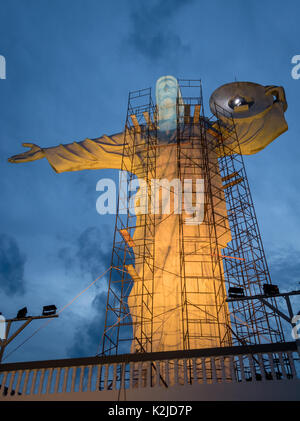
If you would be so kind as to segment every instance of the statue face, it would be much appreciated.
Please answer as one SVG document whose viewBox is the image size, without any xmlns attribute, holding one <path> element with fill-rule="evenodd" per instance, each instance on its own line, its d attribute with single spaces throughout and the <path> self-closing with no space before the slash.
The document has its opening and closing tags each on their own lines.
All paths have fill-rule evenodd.
<svg viewBox="0 0 300 421">
<path fill-rule="evenodd" d="M 177 119 L 176 112 L 176 108 L 177 96 L 181 97 L 179 86 L 176 78 L 172 76 L 162 76 L 157 80 L 156 85 L 156 103 L 158 107 L 158 122 L 159 130 L 165 132 L 176 129 Z"/>
<path fill-rule="evenodd" d="M 170 76 L 164 76 L 159 78 L 156 84 L 156 98 L 157 104 L 164 118 L 170 118 L 173 116 L 174 106 L 176 107 L 176 102 L 178 87 L 178 82 L 174 77 Z"/>
</svg>

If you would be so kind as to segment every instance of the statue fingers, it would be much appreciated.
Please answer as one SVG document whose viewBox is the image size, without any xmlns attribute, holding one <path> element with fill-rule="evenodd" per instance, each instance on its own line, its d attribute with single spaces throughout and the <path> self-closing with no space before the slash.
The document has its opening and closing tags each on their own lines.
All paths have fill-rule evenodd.
<svg viewBox="0 0 300 421">
<path fill-rule="evenodd" d="M 14 156 L 13 156 L 9 158 L 8 157 L 8 162 L 12 163 L 16 163 L 22 160 L 23 157 L 19 156 L 21 155 L 16 155 Z"/>
<path fill-rule="evenodd" d="M 8 157 L 8 162 L 13 163 L 19 162 L 18 161 L 18 159 L 14 156 L 9 158 Z"/>
<path fill-rule="evenodd" d="M 25 147 L 34 148 L 32 147 L 38 146 L 32 143 L 22 143 L 22 146 Z"/>
<path fill-rule="evenodd" d="M 29 151 L 24 153 L 12 156 L 13 157 L 8 158 L 8 162 L 12 163 L 25 162 L 29 160 L 32 154 L 27 152 L 29 152 Z"/>
</svg>

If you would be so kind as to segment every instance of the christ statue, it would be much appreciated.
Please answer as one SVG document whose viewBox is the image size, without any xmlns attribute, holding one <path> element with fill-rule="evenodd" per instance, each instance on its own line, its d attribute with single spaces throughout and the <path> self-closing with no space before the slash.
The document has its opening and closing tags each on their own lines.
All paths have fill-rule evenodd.
<svg viewBox="0 0 300 421">
<path fill-rule="evenodd" d="M 166 217 L 160 214 L 155 233 L 155 268 L 153 284 L 153 313 L 155 317 L 151 331 L 152 338 L 151 351 L 166 351 L 184 349 L 184 317 L 189 319 L 189 328 L 188 349 L 211 348 L 232 344 L 228 327 L 230 318 L 227 304 L 223 305 L 220 313 L 214 301 L 215 291 L 219 291 L 219 299 L 224 303 L 226 299 L 226 292 L 221 274 L 217 274 L 213 266 L 213 257 L 209 251 L 210 231 L 207 221 L 208 215 L 204 213 L 195 216 L 184 211 L 182 217 L 174 210 Z M 249 82 L 236 82 L 222 86 L 221 94 L 216 89 L 211 104 L 212 113 L 215 113 L 215 102 L 231 111 L 239 144 L 235 145 L 231 138 L 222 153 L 216 148 L 209 158 L 211 163 L 218 167 L 218 159 L 221 153 L 251 155 L 260 151 L 287 129 L 284 113 L 287 107 L 283 87 L 264 86 Z M 23 163 L 46 158 L 53 169 L 57 173 L 90 169 L 121 169 L 122 162 L 131 159 L 123 155 L 123 148 L 128 131 L 103 136 L 53 147 L 41 147 L 32 143 L 23 143 L 29 150 L 8 159 L 12 163 Z M 156 104 L 158 112 L 156 158 L 156 179 L 172 181 L 178 177 L 177 124 L 184 121 L 184 106 L 177 79 L 172 76 L 164 76 L 158 79 L 156 86 Z M 218 254 L 222 256 L 222 251 L 231 240 L 225 201 L 222 196 L 214 209 L 214 220 L 223 219 L 225 224 L 218 224 Z M 180 216 L 184 221 L 181 235 L 195 240 L 185 243 L 184 255 L 188 263 L 185 268 L 185 276 L 188 280 L 185 295 L 187 303 L 185 315 L 182 310 L 182 290 L 180 274 L 181 257 L 178 246 L 179 220 Z M 139 324 L 140 293 L 141 283 L 133 279 L 133 286 L 128 299 L 128 304 L 133 322 L 133 331 Z M 191 159 L 195 162 L 201 162 L 203 152 L 201 143 L 197 144 L 199 135 L 195 119 L 193 138 L 197 147 L 185 149 Z M 132 238 L 134 243 L 134 254 L 143 240 L 143 231 L 137 227 Z M 200 164 L 197 169 L 186 177 L 194 181 L 203 179 L 205 175 Z M 134 270 L 138 277 L 147 280 L 147 274 L 141 264 L 137 263 Z M 137 147 L 132 168 L 138 168 L 143 158 Z M 231 123 L 226 115 L 221 113 L 220 119 L 225 131 Z M 214 177 L 215 187 L 222 186 L 221 175 Z M 206 138 L 208 142 L 214 142 L 213 132 L 207 131 Z M 133 339 L 131 351 L 135 352 L 140 345 Z M 150 351 L 146 343 L 142 351 Z M 144 179 L 149 179 L 149 174 L 144 173 Z M 204 257 L 199 265 L 199 255 Z M 143 130 L 139 135 L 142 142 Z M 192 222 L 198 217 L 199 223 Z M 172 199 L 176 193 L 172 192 Z M 179 164 L 184 167 L 183 161 Z"/>
</svg>

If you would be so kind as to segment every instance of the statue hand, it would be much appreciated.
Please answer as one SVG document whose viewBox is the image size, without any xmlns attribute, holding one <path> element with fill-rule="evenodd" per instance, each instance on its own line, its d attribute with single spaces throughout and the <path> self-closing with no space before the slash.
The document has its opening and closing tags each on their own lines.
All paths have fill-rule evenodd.
<svg viewBox="0 0 300 421">
<path fill-rule="evenodd" d="M 30 149 L 30 150 L 26 152 L 16 155 L 13 156 L 7 159 L 11 163 L 20 163 L 34 161 L 40 159 L 41 159 L 45 156 L 44 152 L 39 146 L 32 143 L 23 143 L 22 146 L 31 148 Z"/>
</svg>

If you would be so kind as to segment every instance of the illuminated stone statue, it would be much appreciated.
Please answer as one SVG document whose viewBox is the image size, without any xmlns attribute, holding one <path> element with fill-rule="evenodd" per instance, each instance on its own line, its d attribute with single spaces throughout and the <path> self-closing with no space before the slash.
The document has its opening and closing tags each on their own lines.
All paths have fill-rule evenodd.
<svg viewBox="0 0 300 421">
<path fill-rule="evenodd" d="M 152 351 L 165 351 L 185 348 L 183 336 L 185 318 L 189 318 L 188 337 L 188 348 L 206 348 L 230 345 L 230 334 L 228 337 L 228 312 L 227 305 L 223 306 L 222 314 L 217 314 L 214 298 L 216 289 L 220 291 L 219 296 L 224 302 L 226 297 L 225 287 L 217 279 L 213 279 L 212 258 L 209 254 L 209 232 L 207 224 L 183 224 L 183 235 L 198 240 L 189 242 L 184 251 L 189 263 L 185 269 L 185 275 L 188 280 L 185 295 L 188 305 L 187 314 L 183 314 L 182 301 L 182 288 L 180 274 L 180 254 L 178 237 L 179 215 L 173 212 L 167 217 L 159 215 L 155 238 L 155 268 L 153 287 L 154 296 L 153 301 Z M 215 102 L 232 114 L 242 154 L 256 154 L 287 129 L 284 113 L 287 107 L 283 88 L 272 86 L 265 87 L 249 82 L 238 82 L 225 85 L 215 91 L 211 98 L 211 110 L 215 113 Z M 129 157 L 123 157 L 124 132 L 53 147 L 43 148 L 31 143 L 23 143 L 31 150 L 9 158 L 10 163 L 20 163 L 38 160 L 45 157 L 56 173 L 89 169 L 121 169 L 122 158 L 129 161 Z M 183 113 L 176 116 L 176 104 L 183 104 L 177 81 L 173 76 L 164 76 L 157 81 L 156 92 L 158 111 L 158 140 L 156 162 L 156 179 L 166 179 L 170 182 L 178 177 L 176 133 L 176 124 L 184 118 Z M 128 302 L 133 321 L 139 321 L 138 310 L 141 298 L 139 292 L 141 284 L 135 281 Z M 219 245 L 219 255 L 231 239 L 229 225 L 218 228 Z M 137 248 L 143 240 L 143 230 L 136 228 L 133 239 Z M 187 150 L 195 161 L 202 159 L 200 143 L 198 148 Z M 227 216 L 224 199 L 221 205 L 217 205 L 216 218 Z M 220 113 L 219 117 L 224 128 L 231 124 L 225 114 Z M 147 273 L 141 274 L 142 268 L 138 263 L 134 269 L 139 277 L 147 278 Z M 201 179 L 205 176 L 200 169 L 188 178 Z M 133 341 L 132 352 L 141 351 L 137 342 Z M 218 150 L 210 159 L 218 165 Z M 237 145 L 231 143 L 227 146 L 229 155 Z M 137 166 L 141 157 L 138 152 L 134 158 Z M 183 221 L 192 217 L 188 214 L 183 214 Z M 208 132 L 207 141 L 213 141 L 213 137 Z M 221 177 L 214 182 L 222 186 Z M 200 265 L 198 258 L 203 255 Z M 144 351 L 149 351 L 146 344 Z"/>
</svg>

